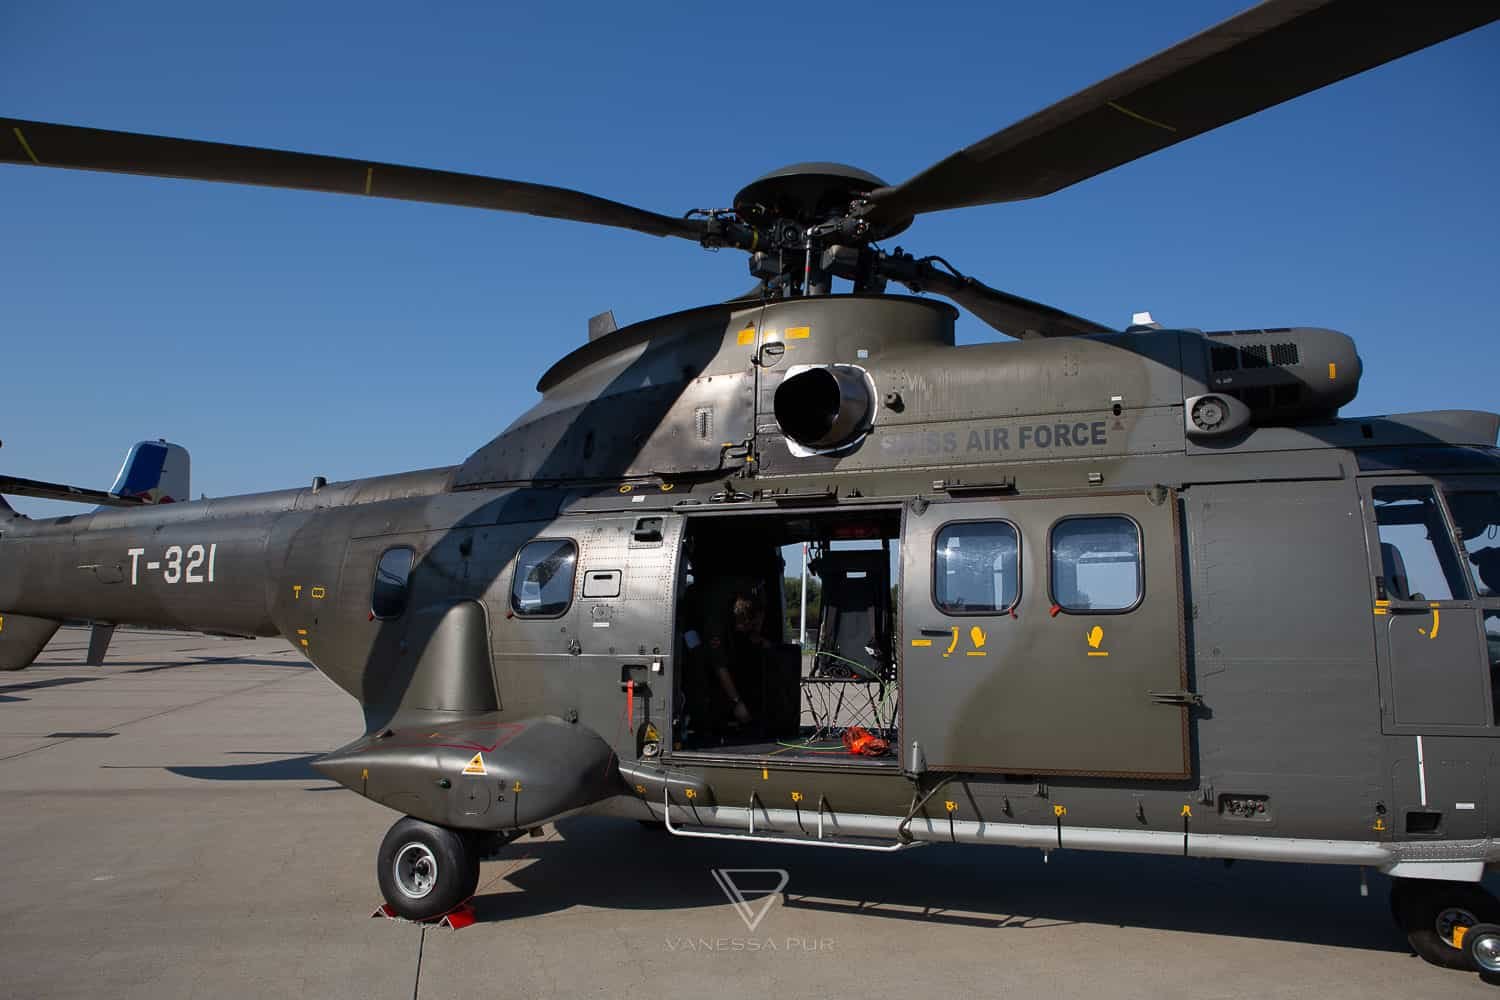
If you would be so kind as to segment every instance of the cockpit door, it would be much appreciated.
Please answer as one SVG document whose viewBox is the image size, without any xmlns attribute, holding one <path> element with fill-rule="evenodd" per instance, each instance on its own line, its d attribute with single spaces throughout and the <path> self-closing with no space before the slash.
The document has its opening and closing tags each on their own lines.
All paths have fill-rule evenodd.
<svg viewBox="0 0 1500 1000">
<path fill-rule="evenodd" d="M 1468 735 L 1480 732 L 1492 722 L 1482 617 L 1474 591 L 1474 581 L 1458 546 L 1437 483 L 1412 476 L 1362 480 L 1361 493 L 1368 514 L 1369 548 L 1375 596 L 1372 611 L 1383 661 L 1383 730 L 1388 733 Z"/>
</svg>

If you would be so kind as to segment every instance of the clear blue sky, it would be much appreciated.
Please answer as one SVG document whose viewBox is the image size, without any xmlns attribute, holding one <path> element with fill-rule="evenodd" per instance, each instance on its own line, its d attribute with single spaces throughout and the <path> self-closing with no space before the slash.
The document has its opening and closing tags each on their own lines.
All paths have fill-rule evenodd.
<svg viewBox="0 0 1500 1000">
<path fill-rule="evenodd" d="M 1238 0 L 1120 3 L 799 5 L 764 13 L 726 4 L 114 4 L 13 0 L 0 6 L 0 108 L 13 116 L 409 163 L 563 184 L 668 213 L 726 204 L 743 182 L 789 161 L 840 159 L 897 182 L 963 145 L 1236 12 Z M 748 286 L 743 255 L 582 225 L 443 207 L 175 181 L 0 166 L 0 439 L 0 470 L 20 475 L 106 487 L 130 442 L 165 436 L 193 451 L 195 490 L 219 495 L 458 462 L 532 403 L 539 372 L 586 337 L 586 317 L 611 307 L 622 323 L 726 297 Z M 1118 325 L 1143 308 L 1166 324 L 1205 327 L 1323 324 L 1354 334 L 1367 364 L 1364 388 L 1349 413 L 1500 405 L 1493 392 L 1500 293 L 1500 28 L 1488 27 L 1038 201 L 923 218 L 899 242 L 922 253 L 939 253 L 995 285 Z M 964 320 L 962 340 L 990 339 L 989 328 Z M 30 512 L 62 512 L 57 505 L 21 502 Z"/>
</svg>

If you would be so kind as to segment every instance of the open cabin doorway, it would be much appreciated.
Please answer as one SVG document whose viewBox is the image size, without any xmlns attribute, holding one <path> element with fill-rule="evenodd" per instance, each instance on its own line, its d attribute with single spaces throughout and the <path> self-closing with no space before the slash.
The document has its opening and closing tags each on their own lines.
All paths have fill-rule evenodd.
<svg viewBox="0 0 1500 1000">
<path fill-rule="evenodd" d="M 673 755 L 679 757 L 896 767 L 899 748 L 899 650 L 896 642 L 897 570 L 900 564 L 900 509 L 873 508 L 690 515 L 685 532 L 677 604 Z"/>
</svg>

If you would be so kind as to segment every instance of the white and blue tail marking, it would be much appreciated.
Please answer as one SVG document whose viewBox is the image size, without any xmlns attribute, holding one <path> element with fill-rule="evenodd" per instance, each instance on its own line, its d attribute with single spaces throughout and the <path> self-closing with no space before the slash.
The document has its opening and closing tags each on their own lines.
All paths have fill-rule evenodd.
<svg viewBox="0 0 1500 1000">
<path fill-rule="evenodd" d="M 138 442 L 128 451 L 115 482 L 109 491 L 111 495 L 125 499 L 138 499 L 148 503 L 164 503 L 190 500 L 190 457 L 188 451 L 180 445 L 159 440 Z"/>
</svg>

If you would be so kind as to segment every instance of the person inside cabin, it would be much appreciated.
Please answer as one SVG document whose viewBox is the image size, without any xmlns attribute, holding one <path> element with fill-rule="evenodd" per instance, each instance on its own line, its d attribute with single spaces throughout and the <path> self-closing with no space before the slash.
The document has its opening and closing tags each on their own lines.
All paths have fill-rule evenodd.
<svg viewBox="0 0 1500 1000">
<path fill-rule="evenodd" d="M 699 663 L 695 679 L 697 715 L 703 739 L 711 743 L 723 742 L 728 736 L 744 736 L 757 731 L 764 721 L 765 687 L 772 650 L 765 634 L 765 603 L 760 591 L 747 578 L 727 577 L 712 582 L 705 597 Z"/>
</svg>

